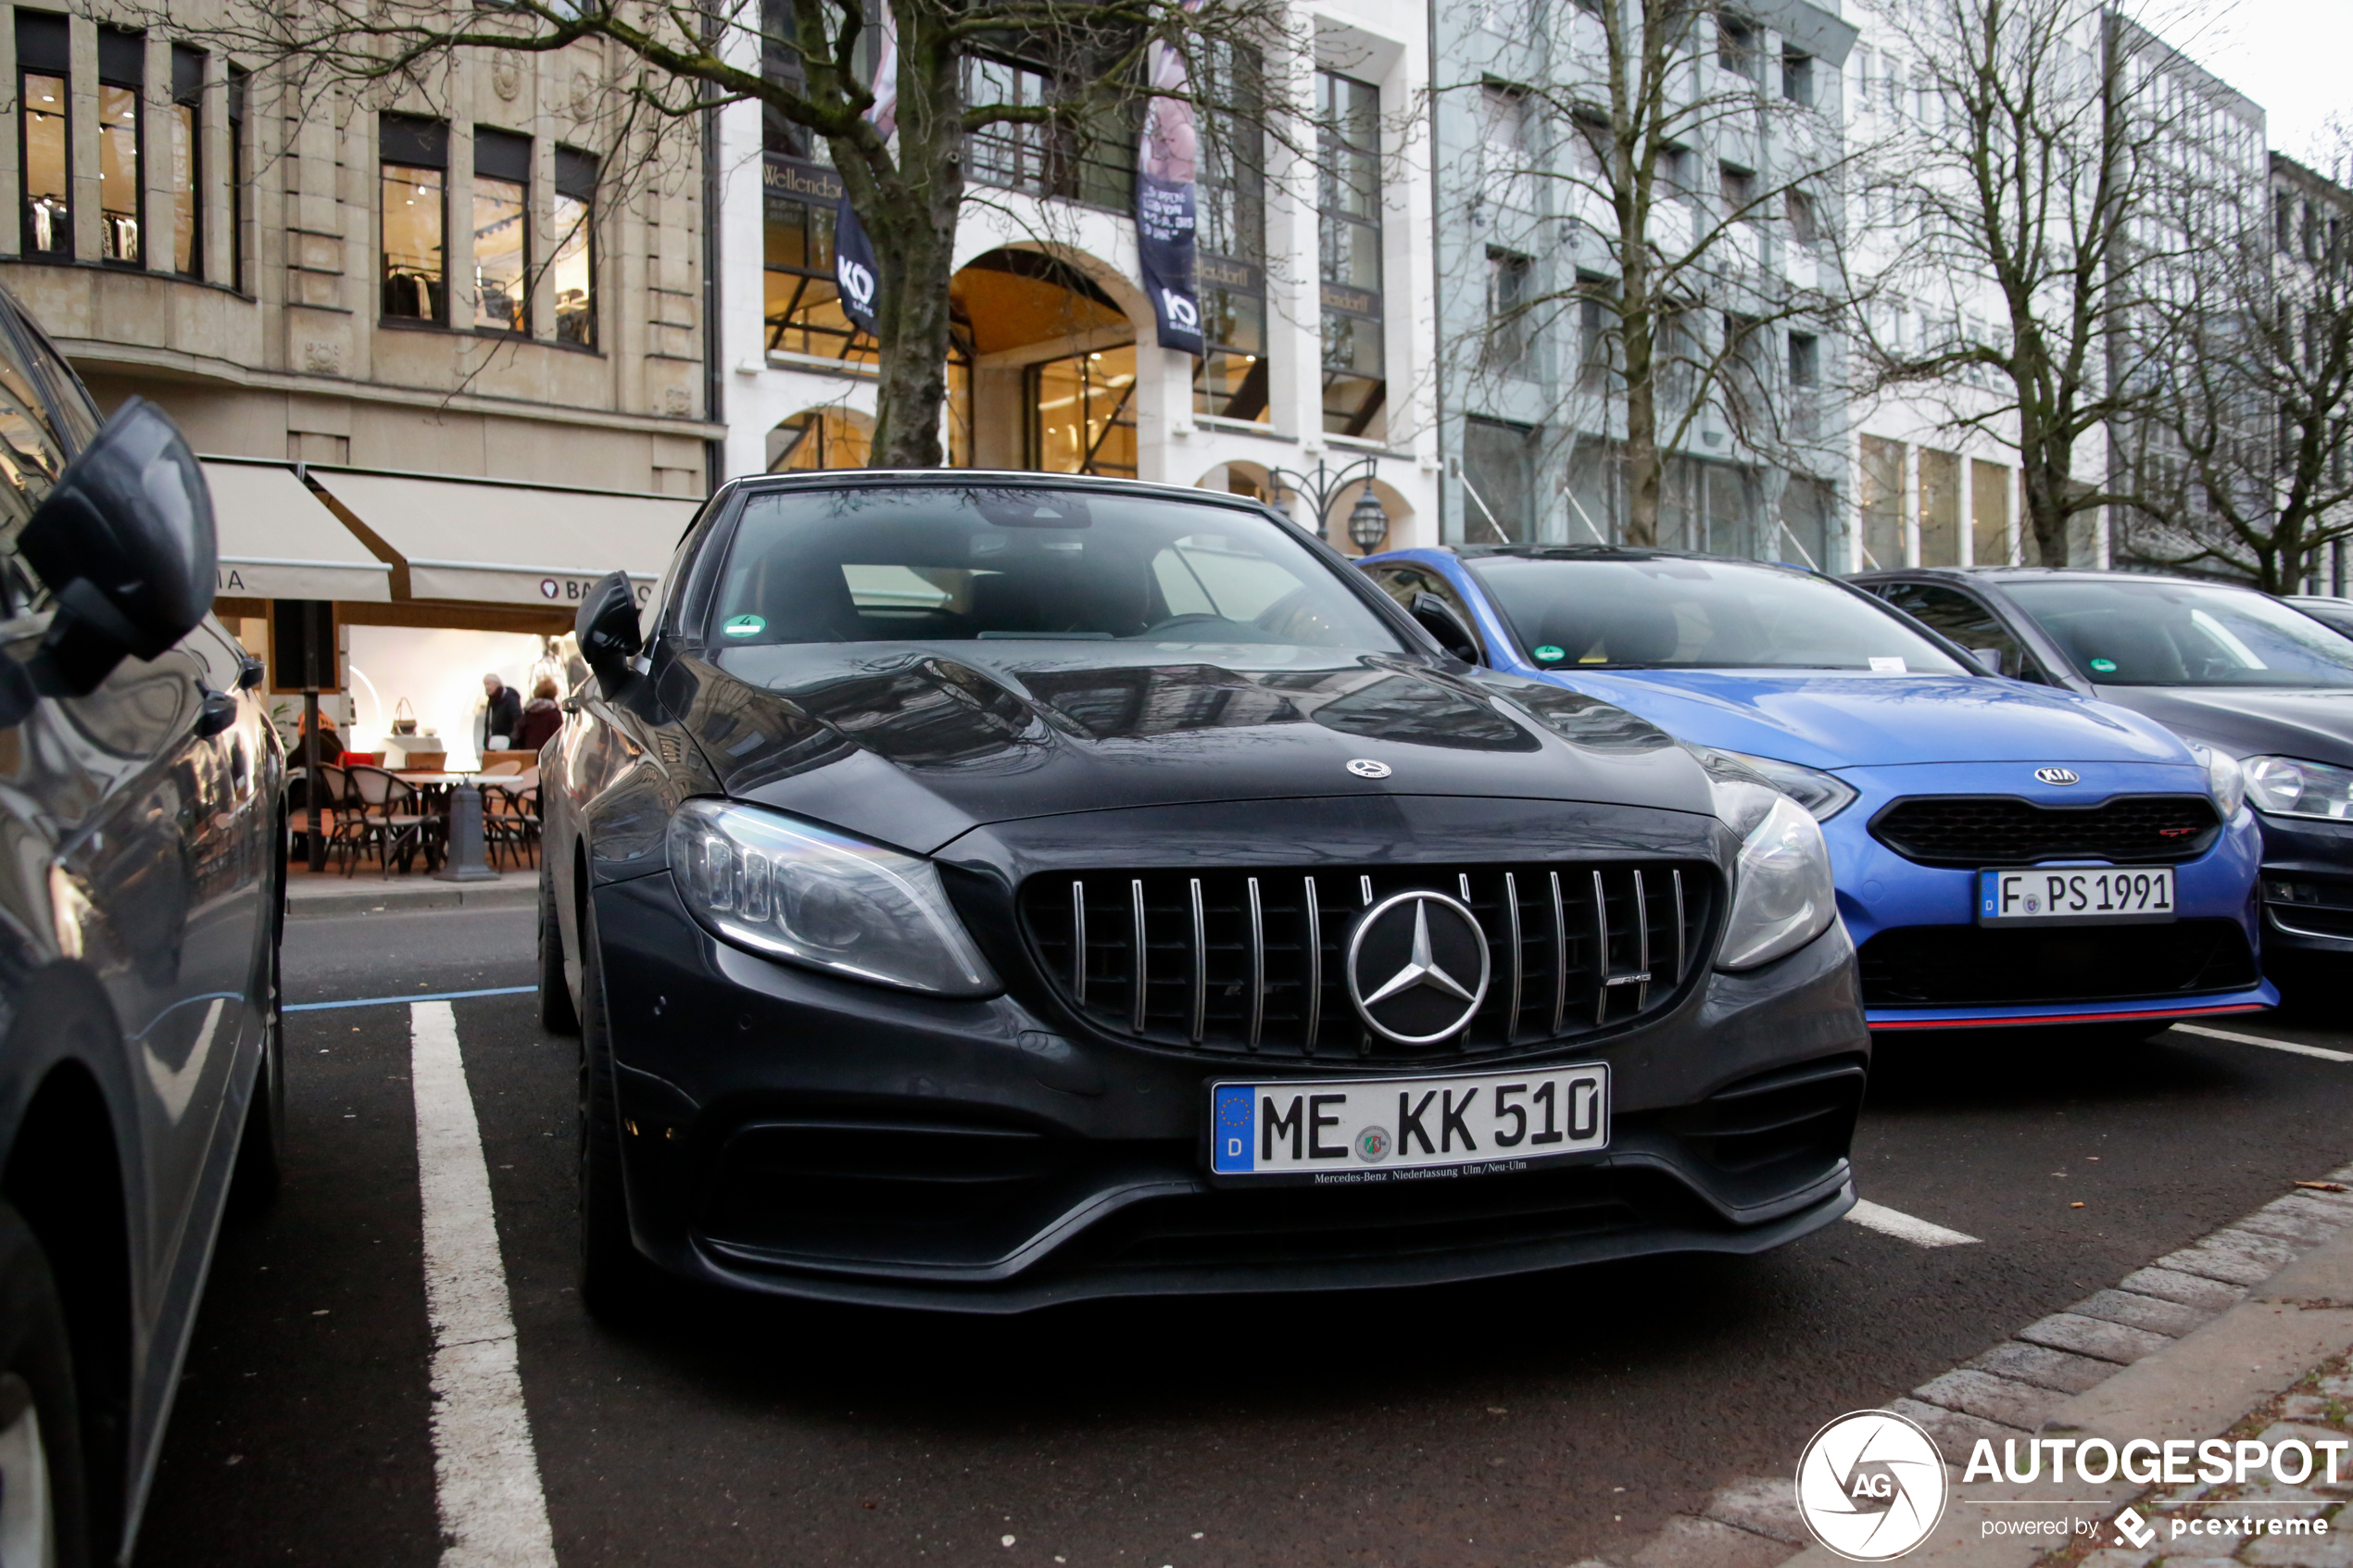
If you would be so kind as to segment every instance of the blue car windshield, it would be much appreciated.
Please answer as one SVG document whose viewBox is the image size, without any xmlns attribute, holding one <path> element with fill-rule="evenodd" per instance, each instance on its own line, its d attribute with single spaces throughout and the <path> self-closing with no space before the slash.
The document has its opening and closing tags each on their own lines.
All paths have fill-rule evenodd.
<svg viewBox="0 0 2353 1568">
<path fill-rule="evenodd" d="M 1339 574 L 1273 520 L 1231 507 L 1051 486 L 850 485 L 755 493 L 746 499 L 719 583 L 707 640 L 720 649 L 782 644 L 982 640 L 1129 641 L 1161 647 L 1241 645 L 1404 653 L 1404 645 Z"/>
<path fill-rule="evenodd" d="M 2141 686 L 2353 687 L 2353 642 L 2284 604 L 2252 589 L 2163 581 L 2135 581 L 2120 576 L 2112 581 L 2059 580 L 2004 583 L 2011 598 L 2056 640 L 2083 676 L 2095 684 Z"/>
<path fill-rule="evenodd" d="M 1493 555 L 1467 562 L 1531 659 L 1539 668 L 1801 669 L 1964 673 L 1960 665 L 1895 614 L 1834 583 L 1788 570 L 1730 561 L 1665 558 L 1624 560 L 1540 558 Z"/>
</svg>

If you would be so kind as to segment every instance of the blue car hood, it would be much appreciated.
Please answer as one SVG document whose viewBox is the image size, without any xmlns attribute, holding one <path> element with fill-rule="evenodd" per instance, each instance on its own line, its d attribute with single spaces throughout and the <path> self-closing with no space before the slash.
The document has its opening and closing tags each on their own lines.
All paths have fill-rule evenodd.
<svg viewBox="0 0 2353 1568">
<path fill-rule="evenodd" d="M 1951 761 L 2018 761 L 2040 764 L 2077 761 L 2189 762 L 2183 742 L 2154 721 L 2116 706 L 2020 683 L 1966 676 L 1723 671 L 1563 672 L 1545 677 L 1624 707 L 1683 739 L 1827 770 Z"/>
</svg>

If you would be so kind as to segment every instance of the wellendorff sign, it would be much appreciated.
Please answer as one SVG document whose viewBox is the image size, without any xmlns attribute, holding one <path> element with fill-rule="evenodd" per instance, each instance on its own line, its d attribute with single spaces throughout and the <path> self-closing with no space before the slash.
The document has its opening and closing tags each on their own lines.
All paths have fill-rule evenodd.
<svg viewBox="0 0 2353 1568">
<path fill-rule="evenodd" d="M 785 197 L 816 205 L 835 205 L 842 199 L 845 188 L 837 173 L 828 166 L 770 152 L 763 155 L 763 194 L 770 197 Z"/>
</svg>

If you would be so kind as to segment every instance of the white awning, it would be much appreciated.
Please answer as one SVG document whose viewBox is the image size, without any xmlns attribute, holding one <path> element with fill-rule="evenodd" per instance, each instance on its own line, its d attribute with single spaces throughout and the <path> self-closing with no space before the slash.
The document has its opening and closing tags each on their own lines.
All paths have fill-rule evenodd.
<svg viewBox="0 0 2353 1568">
<path fill-rule="evenodd" d="M 649 495 L 562 490 L 494 482 L 362 472 L 312 467 L 310 477 L 407 564 L 411 598 L 573 607 L 596 582 L 617 568 L 648 587 L 662 572 L 699 500 Z"/>
<path fill-rule="evenodd" d="M 200 461 L 212 496 L 220 550 L 216 595 L 243 597 L 387 601 L 393 567 L 374 557 L 296 475 L 290 465 L 205 458 Z"/>
</svg>

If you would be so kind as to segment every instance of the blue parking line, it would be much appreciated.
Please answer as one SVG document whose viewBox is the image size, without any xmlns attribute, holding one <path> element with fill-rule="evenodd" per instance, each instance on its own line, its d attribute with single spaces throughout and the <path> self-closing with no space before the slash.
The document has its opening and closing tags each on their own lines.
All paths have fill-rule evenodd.
<svg viewBox="0 0 2353 1568">
<path fill-rule="evenodd" d="M 281 1011 L 287 1012 L 343 1009 L 371 1006 L 463 999 L 536 993 L 536 985 L 509 987 L 404 996 L 392 996 L 335 1001 L 283 1005 Z"/>
</svg>

